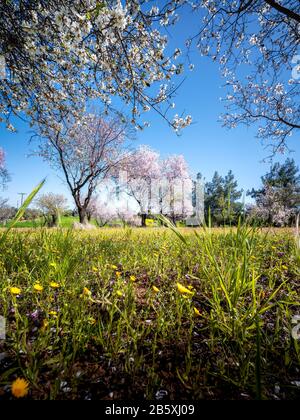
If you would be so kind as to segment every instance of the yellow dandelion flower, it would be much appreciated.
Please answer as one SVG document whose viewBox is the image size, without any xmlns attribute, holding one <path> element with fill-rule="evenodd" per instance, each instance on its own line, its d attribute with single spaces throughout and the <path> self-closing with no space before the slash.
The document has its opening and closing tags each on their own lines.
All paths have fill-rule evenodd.
<svg viewBox="0 0 300 420">
<path fill-rule="evenodd" d="M 119 277 L 123 274 L 121 272 L 117 271 L 115 272 L 117 273 L 115 273 L 117 277 Z"/>
<path fill-rule="evenodd" d="M 17 287 L 11 287 L 10 289 L 10 293 L 13 295 L 19 295 L 21 293 L 21 289 Z"/>
<path fill-rule="evenodd" d="M 91 295 L 91 291 L 86 287 L 84 287 L 82 294 L 84 296 L 90 296 Z"/>
<path fill-rule="evenodd" d="M 194 313 L 198 316 L 201 316 L 201 314 L 199 310 L 195 307 L 192 309 L 194 309 Z"/>
<path fill-rule="evenodd" d="M 49 322 L 45 319 L 44 318 L 41 328 L 42 331 L 45 331 L 49 324 Z"/>
<path fill-rule="evenodd" d="M 177 285 L 178 291 L 182 294 L 186 294 L 193 295 L 194 293 L 194 292 L 190 290 L 178 282 L 176 283 Z"/>
<path fill-rule="evenodd" d="M 119 290 L 117 290 L 116 293 L 118 296 L 123 297 L 123 293 Z"/>
<path fill-rule="evenodd" d="M 51 287 L 55 289 L 60 287 L 60 284 L 56 282 L 51 282 L 50 284 L 50 288 Z"/>
<path fill-rule="evenodd" d="M 55 311 L 51 311 L 50 310 L 49 315 L 55 317 L 57 316 L 57 312 Z"/>
<path fill-rule="evenodd" d="M 18 378 L 12 383 L 11 387 L 11 391 L 14 397 L 19 398 L 25 397 L 28 393 L 28 389 L 29 385 L 28 381 L 22 378 Z"/>
<path fill-rule="evenodd" d="M 35 283 L 33 287 L 35 291 L 39 292 L 43 291 L 43 286 L 39 285 L 41 284 Z"/>
<path fill-rule="evenodd" d="M 135 280 L 136 282 L 136 277 L 133 275 L 131 275 L 130 278 L 130 280 L 134 282 Z"/>
<path fill-rule="evenodd" d="M 152 289 L 155 290 L 153 291 L 157 293 L 161 290 L 155 286 L 152 286 Z"/>
</svg>

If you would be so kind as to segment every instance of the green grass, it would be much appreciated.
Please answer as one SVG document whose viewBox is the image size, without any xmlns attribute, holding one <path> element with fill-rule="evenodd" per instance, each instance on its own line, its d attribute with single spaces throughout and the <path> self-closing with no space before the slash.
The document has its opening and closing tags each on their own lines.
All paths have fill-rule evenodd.
<svg viewBox="0 0 300 420">
<path fill-rule="evenodd" d="M 0 399 L 13 399 L 8 387 L 16 377 L 24 377 L 30 384 L 28 398 L 39 399 L 107 398 L 111 392 L 116 399 L 155 398 L 157 391 L 166 390 L 170 399 L 216 399 L 220 398 L 237 399 L 286 399 L 299 398 L 299 389 L 295 381 L 299 380 L 300 358 L 300 343 L 291 336 L 293 315 L 300 314 L 299 255 L 292 233 L 287 230 L 268 232 L 241 226 L 236 229 L 176 230 L 164 229 L 99 229 L 93 232 L 80 232 L 40 229 L 10 232 L 0 252 L 0 312 L 7 320 L 7 337 L 0 345 L 0 352 L 6 356 L 0 363 Z M 20 289 L 18 296 L 12 293 L 12 286 Z M 43 287 L 42 292 L 34 289 L 37 284 Z M 184 292 L 181 285 L 191 292 Z"/>
<path fill-rule="evenodd" d="M 14 228 L 38 228 L 43 227 L 45 223 L 45 219 L 41 217 L 34 220 L 21 220 L 15 224 Z M 59 224 L 59 227 L 66 228 L 71 228 L 74 222 L 79 222 L 79 218 L 78 217 L 68 216 L 61 216 Z M 92 219 L 91 223 L 95 225 L 96 225 L 96 221 Z M 5 227 L 4 225 L 0 225 L 1 227 Z"/>
</svg>

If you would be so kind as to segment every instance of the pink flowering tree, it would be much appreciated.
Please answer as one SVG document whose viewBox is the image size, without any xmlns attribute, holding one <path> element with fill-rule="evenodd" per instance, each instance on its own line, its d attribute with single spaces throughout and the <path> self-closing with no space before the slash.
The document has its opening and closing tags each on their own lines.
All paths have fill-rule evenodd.
<svg viewBox="0 0 300 420">
<path fill-rule="evenodd" d="M 188 166 L 186 161 L 182 155 L 172 155 L 162 162 L 162 181 L 160 193 L 160 202 L 161 204 L 160 213 L 164 214 L 170 217 L 174 224 L 177 219 L 183 219 L 193 214 L 193 210 L 191 198 L 192 184 L 192 180 L 190 176 Z"/>
<path fill-rule="evenodd" d="M 270 185 L 265 185 L 264 191 L 257 196 L 256 200 L 258 204 L 249 206 L 247 211 L 249 220 L 269 225 L 282 226 L 287 226 L 294 215 L 295 217 L 295 209 L 285 206 L 282 199 L 282 195 L 281 191 L 274 187 Z"/>
<path fill-rule="evenodd" d="M 103 227 L 109 223 L 113 220 L 117 218 L 117 214 L 116 209 L 115 209 L 111 206 L 110 206 L 108 202 L 104 202 L 97 197 L 93 202 L 93 207 L 91 211 L 91 215 L 96 221 L 99 227 Z"/>
<path fill-rule="evenodd" d="M 124 144 L 127 134 L 127 129 L 125 124 L 117 116 L 113 118 L 105 118 L 101 115 L 87 114 L 81 119 L 61 127 L 59 131 L 54 131 L 44 127 L 42 134 L 47 141 L 41 141 L 39 154 L 62 173 L 71 193 L 78 211 L 80 223 L 84 224 L 88 222 L 88 209 L 94 192 L 99 184 L 111 176 L 124 159 Z"/>
<path fill-rule="evenodd" d="M 126 159 L 125 164 L 123 168 L 126 174 L 126 179 L 124 188 L 128 195 L 134 199 L 138 205 L 141 218 L 141 225 L 146 227 L 146 222 L 147 214 L 151 214 L 152 212 L 153 201 L 155 200 L 154 193 L 156 184 L 160 178 L 161 172 L 159 157 L 159 154 L 146 146 L 141 146 L 141 147 L 129 154 Z"/>
<path fill-rule="evenodd" d="M 121 221 L 124 227 L 127 225 L 129 225 L 133 226 L 137 225 L 138 218 L 136 214 L 128 205 L 124 204 L 121 205 L 116 208 L 117 218 Z"/>
</svg>

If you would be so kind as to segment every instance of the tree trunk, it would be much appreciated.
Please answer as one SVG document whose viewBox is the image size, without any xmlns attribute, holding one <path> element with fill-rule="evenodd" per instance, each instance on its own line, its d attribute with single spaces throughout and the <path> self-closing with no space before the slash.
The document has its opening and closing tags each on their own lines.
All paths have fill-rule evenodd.
<svg viewBox="0 0 300 420">
<path fill-rule="evenodd" d="M 146 227 L 146 222 L 147 214 L 143 213 L 142 215 L 141 213 L 141 225 L 142 227 Z"/>
<path fill-rule="evenodd" d="M 80 208 L 78 209 L 79 217 L 79 222 L 82 224 L 88 224 L 88 220 L 86 208 Z"/>
<path fill-rule="evenodd" d="M 54 214 L 53 212 L 52 217 L 52 227 L 56 227 L 58 224 L 58 218 L 57 214 Z"/>
</svg>

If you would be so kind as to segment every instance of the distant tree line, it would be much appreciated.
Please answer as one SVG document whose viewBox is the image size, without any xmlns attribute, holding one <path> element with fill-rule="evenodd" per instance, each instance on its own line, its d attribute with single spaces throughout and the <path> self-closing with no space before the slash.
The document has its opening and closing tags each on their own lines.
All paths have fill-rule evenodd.
<svg viewBox="0 0 300 420">
<path fill-rule="evenodd" d="M 223 177 L 216 171 L 210 181 L 204 183 L 204 213 L 205 223 L 215 226 L 237 225 L 239 221 L 246 221 L 251 224 L 262 226 L 289 226 L 295 223 L 296 216 L 300 211 L 300 176 L 299 169 L 294 160 L 288 158 L 283 164 L 275 163 L 265 175 L 261 177 L 261 188 L 244 191 L 238 188 L 237 180 L 231 170 Z M 62 194 L 47 193 L 40 196 L 34 203 L 34 208 L 28 208 L 24 215 L 24 220 L 35 220 L 40 219 L 41 224 L 50 227 L 58 225 L 60 215 L 71 216 L 78 216 L 77 208 L 73 211 L 68 208 L 66 199 Z M 104 226 L 116 218 L 121 220 L 123 224 L 127 223 L 137 225 L 136 216 L 133 212 L 122 208 L 113 211 L 106 203 L 99 202 L 99 197 L 94 197 L 87 209 L 87 217 L 89 221 L 93 218 L 98 221 L 99 226 Z M 8 204 L 8 200 L 0 197 L 0 223 L 5 224 L 14 217 L 18 209 Z M 148 189 L 139 182 L 137 187 L 134 183 L 131 185 L 134 196 L 138 198 L 142 197 L 146 206 L 148 198 Z M 180 165 L 174 166 L 175 172 L 179 171 L 178 166 L 183 172 L 185 162 L 180 161 Z M 254 202 L 250 204 L 245 204 L 245 196 L 250 196 Z M 204 182 L 201 174 L 197 173 L 197 180 Z M 147 149 L 148 161 L 152 161 L 149 157 L 153 151 Z M 186 215 L 182 214 L 181 218 L 177 216 L 176 221 L 184 219 Z M 142 149 L 138 149 L 132 156 L 141 153 Z M 176 156 L 169 158 L 172 162 L 178 158 Z M 193 205 L 195 206 L 195 189 L 194 187 Z M 144 214 L 141 204 L 140 216 Z M 146 215 L 151 218 L 151 213 Z M 195 186 L 197 181 L 193 181 Z M 146 166 L 144 161 L 144 170 Z"/>
<path fill-rule="evenodd" d="M 205 183 L 204 207 L 205 211 L 205 222 L 214 225 L 236 225 L 239 220 L 246 220 L 250 223 L 262 226 L 289 226 L 295 222 L 296 215 L 300 210 L 300 178 L 299 169 L 294 160 L 289 158 L 282 164 L 276 163 L 271 166 L 270 171 L 261 177 L 261 187 L 257 190 L 253 188 L 243 194 L 243 190 L 238 189 L 238 184 L 231 169 L 223 178 L 218 172 L 215 172 L 210 182 Z M 245 197 L 246 195 L 254 199 L 254 204 L 245 204 Z M 201 177 L 200 173 L 197 178 Z"/>
</svg>

